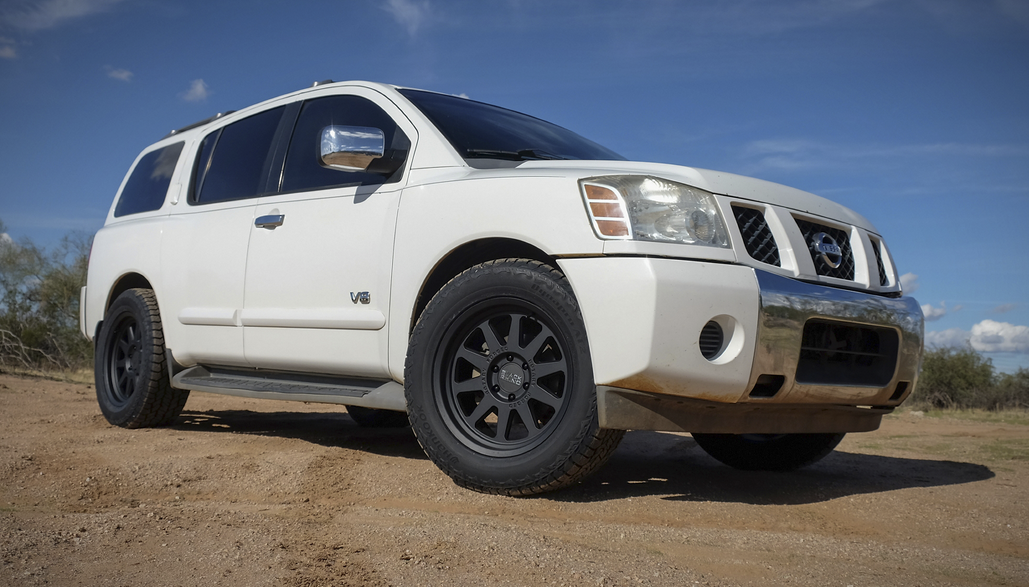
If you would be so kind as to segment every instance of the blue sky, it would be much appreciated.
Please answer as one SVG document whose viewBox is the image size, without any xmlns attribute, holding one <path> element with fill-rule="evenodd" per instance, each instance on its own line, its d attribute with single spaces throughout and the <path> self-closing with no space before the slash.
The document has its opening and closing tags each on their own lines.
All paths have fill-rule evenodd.
<svg viewBox="0 0 1029 587">
<path fill-rule="evenodd" d="M 169 131 L 222 111 L 240 108 L 324 80 L 366 79 L 457 94 L 523 111 L 563 125 L 634 159 L 680 164 L 756 176 L 827 196 L 864 214 L 883 232 L 911 293 L 925 306 L 929 343 L 974 345 L 1004 371 L 1029 366 L 1029 270 L 1025 225 L 1029 219 L 1029 0 L 760 0 L 595 2 L 550 0 L 466 1 L 418 0 L 307 2 L 155 0 L 0 0 L 0 215 L 10 236 L 50 246 L 69 230 L 95 231 L 100 227 L 120 181 L 137 152 Z"/>
</svg>

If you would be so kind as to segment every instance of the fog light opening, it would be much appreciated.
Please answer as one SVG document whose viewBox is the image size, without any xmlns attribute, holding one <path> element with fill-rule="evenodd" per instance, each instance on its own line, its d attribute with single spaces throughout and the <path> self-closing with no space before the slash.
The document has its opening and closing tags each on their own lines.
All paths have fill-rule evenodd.
<svg viewBox="0 0 1029 587">
<path fill-rule="evenodd" d="M 700 334 L 699 341 L 699 347 L 702 355 L 709 361 L 714 359 L 720 354 L 724 347 L 724 333 L 721 325 L 712 320 L 706 323 Z"/>
</svg>

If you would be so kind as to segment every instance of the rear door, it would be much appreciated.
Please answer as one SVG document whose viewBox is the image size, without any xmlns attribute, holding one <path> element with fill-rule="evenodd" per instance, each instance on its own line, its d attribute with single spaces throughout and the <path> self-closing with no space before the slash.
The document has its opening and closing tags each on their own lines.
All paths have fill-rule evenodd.
<svg viewBox="0 0 1029 587">
<path fill-rule="evenodd" d="M 185 206 L 180 203 L 169 219 L 163 241 L 162 262 L 165 290 L 161 297 L 162 311 L 175 348 L 170 348 L 176 360 L 185 365 L 199 363 L 246 366 L 240 313 L 243 307 L 247 252 L 258 197 L 267 191 L 268 177 L 274 165 L 273 149 L 286 107 L 279 107 L 250 116 L 209 133 L 199 141 Z"/>
</svg>

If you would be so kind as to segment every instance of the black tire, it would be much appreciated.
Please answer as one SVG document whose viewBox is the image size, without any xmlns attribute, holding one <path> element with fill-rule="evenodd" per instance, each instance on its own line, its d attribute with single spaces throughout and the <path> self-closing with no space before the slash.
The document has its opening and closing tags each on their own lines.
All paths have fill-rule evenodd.
<svg viewBox="0 0 1029 587">
<path fill-rule="evenodd" d="M 411 338 L 405 370 L 405 388 L 409 417 L 418 441 L 432 461 L 460 486 L 482 492 L 519 496 L 543 493 L 576 483 L 602 466 L 617 446 L 625 431 L 599 429 L 591 359 L 583 320 L 567 279 L 553 268 L 532 260 L 507 259 L 487 262 L 468 269 L 445 285 L 431 300 L 420 317 Z"/>
<path fill-rule="evenodd" d="M 731 467 L 742 470 L 787 471 L 797 469 L 814 463 L 826 456 L 844 439 L 845 433 L 783 434 L 707 434 L 693 433 L 693 437 L 699 446 L 715 459 Z"/>
<path fill-rule="evenodd" d="M 185 405 L 190 391 L 174 389 L 170 385 L 166 364 L 162 323 L 153 291 L 146 289 L 131 289 L 122 293 L 109 308 L 96 343 L 95 362 L 95 379 L 98 402 L 102 412 L 110 424 L 128 428 L 161 426 L 173 423 Z"/>
<path fill-rule="evenodd" d="M 351 417 L 359 426 L 367 428 L 401 428 L 409 426 L 408 418 L 406 413 L 391 410 L 375 409 L 356 406 L 347 406 L 346 410 Z"/>
</svg>

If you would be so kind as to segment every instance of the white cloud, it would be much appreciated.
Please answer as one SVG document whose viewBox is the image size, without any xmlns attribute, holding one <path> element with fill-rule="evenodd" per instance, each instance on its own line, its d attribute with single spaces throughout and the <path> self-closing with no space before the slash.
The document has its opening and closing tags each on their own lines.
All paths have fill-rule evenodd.
<svg viewBox="0 0 1029 587">
<path fill-rule="evenodd" d="M 430 5 L 428 0 L 417 1 L 415 0 L 389 0 L 384 8 L 388 11 L 399 24 L 405 28 L 410 36 L 415 36 L 418 30 L 429 18 Z"/>
<path fill-rule="evenodd" d="M 987 319 L 973 325 L 971 331 L 955 328 L 937 332 L 926 332 L 925 341 L 927 345 L 940 347 L 963 346 L 970 343 L 973 349 L 979 352 L 990 353 L 1006 353 L 1029 354 L 1029 326 L 1016 325 Z"/>
<path fill-rule="evenodd" d="M 998 322 L 987 319 L 973 326 L 971 332 L 971 340 L 973 348 L 981 352 L 1007 352 L 1029 354 L 1029 326 L 1014 325 L 1006 322 Z"/>
<path fill-rule="evenodd" d="M 968 344 L 971 336 L 971 332 L 958 328 L 952 328 L 942 331 L 927 332 L 925 335 L 925 342 L 927 346 L 944 347 L 963 347 Z"/>
<path fill-rule="evenodd" d="M 109 67 L 107 68 L 108 74 L 107 72 L 108 77 L 126 82 L 130 81 L 134 74 L 130 71 L 125 69 L 116 69 Z"/>
<path fill-rule="evenodd" d="M 1012 311 L 1018 307 L 1018 304 L 1014 303 L 1005 303 L 997 306 L 991 309 L 991 312 L 995 314 L 1001 314 L 1006 313 Z"/>
<path fill-rule="evenodd" d="M 106 11 L 123 0 L 13 0 L 0 5 L 0 28 L 12 28 L 31 32 L 53 28 L 67 21 Z"/>
<path fill-rule="evenodd" d="M 7 59 L 14 59 L 17 57 L 17 53 L 13 45 L 4 45 L 0 47 L 0 58 Z"/>
<path fill-rule="evenodd" d="M 938 320 L 947 314 L 946 306 L 945 302 L 941 302 L 941 307 L 936 308 L 929 304 L 925 304 L 921 306 L 922 311 L 926 321 L 930 322 Z"/>
<path fill-rule="evenodd" d="M 900 276 L 900 280 L 904 293 L 908 294 L 912 294 L 919 289 L 920 285 L 918 282 L 918 275 L 910 272 Z"/>
<path fill-rule="evenodd" d="M 191 102 L 198 102 L 206 100 L 210 93 L 208 85 L 204 81 L 203 79 L 196 79 L 191 82 L 191 85 L 189 90 L 181 94 L 181 97 L 185 100 Z"/>
<path fill-rule="evenodd" d="M 8 233 L 4 232 L 5 233 L 0 233 L 0 244 L 4 245 L 13 244 L 13 240 Z"/>
</svg>

